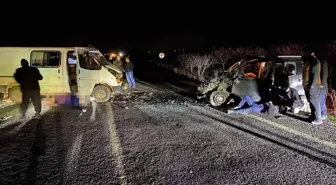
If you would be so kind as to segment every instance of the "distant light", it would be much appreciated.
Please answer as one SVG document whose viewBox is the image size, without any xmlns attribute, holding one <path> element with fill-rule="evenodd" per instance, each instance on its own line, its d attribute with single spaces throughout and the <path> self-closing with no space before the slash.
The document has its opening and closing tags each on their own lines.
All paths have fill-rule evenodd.
<svg viewBox="0 0 336 185">
<path fill-rule="evenodd" d="M 165 55 L 162 51 L 160 54 L 159 52 L 159 58 L 162 59 L 166 56 Z"/>
<path fill-rule="evenodd" d="M 120 52 L 119 55 L 121 58 L 123 55 L 123 53 Z"/>
<path fill-rule="evenodd" d="M 115 57 L 116 57 L 116 54 L 114 53 L 110 53 L 109 56 L 110 61 L 111 60 Z"/>
</svg>

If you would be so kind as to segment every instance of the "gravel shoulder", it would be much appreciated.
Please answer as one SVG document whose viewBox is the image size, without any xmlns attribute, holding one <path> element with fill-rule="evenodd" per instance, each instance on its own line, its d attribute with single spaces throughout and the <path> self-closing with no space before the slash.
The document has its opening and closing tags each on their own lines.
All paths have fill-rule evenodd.
<svg viewBox="0 0 336 185">
<path fill-rule="evenodd" d="M 318 142 L 273 125 L 257 118 L 262 118 L 313 137 L 335 143 L 331 135 L 334 130 L 334 125 L 324 125 L 316 127 L 311 127 L 304 125 L 300 122 L 277 120 L 259 115 L 252 117 L 229 115 L 174 93 L 152 88 L 142 83 L 130 94 L 122 96 L 118 95 L 110 102 L 99 104 L 93 103 L 85 113 L 73 108 L 52 108 L 45 111 L 41 121 L 31 120 L 22 123 L 14 118 L 0 124 L 8 124 L 0 129 L 0 161 L 0 184 L 80 184 L 264 184 L 333 184 L 336 180 L 336 174 L 335 149 Z"/>
</svg>

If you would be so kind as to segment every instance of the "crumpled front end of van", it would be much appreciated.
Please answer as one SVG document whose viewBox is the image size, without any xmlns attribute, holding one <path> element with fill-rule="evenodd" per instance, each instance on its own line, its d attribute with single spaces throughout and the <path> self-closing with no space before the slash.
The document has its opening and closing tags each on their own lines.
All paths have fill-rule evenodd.
<svg viewBox="0 0 336 185">
<path fill-rule="evenodd" d="M 112 64 L 108 65 L 105 66 L 108 71 L 116 78 L 117 86 L 121 86 L 123 83 L 122 79 L 123 75 L 122 71 L 119 68 Z"/>
</svg>

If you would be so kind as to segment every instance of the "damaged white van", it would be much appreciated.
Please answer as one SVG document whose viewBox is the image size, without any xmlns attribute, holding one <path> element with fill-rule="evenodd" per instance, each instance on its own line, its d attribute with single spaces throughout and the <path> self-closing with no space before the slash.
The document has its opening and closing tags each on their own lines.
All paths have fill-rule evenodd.
<svg viewBox="0 0 336 185">
<path fill-rule="evenodd" d="M 6 99 L 8 97 L 15 102 L 21 102 L 21 92 L 19 84 L 15 80 L 13 76 L 17 68 L 21 67 L 20 61 L 24 58 L 30 62 L 30 65 L 38 68 L 44 79 L 40 81 L 41 95 L 50 96 L 74 93 L 80 96 L 91 96 L 96 102 L 106 102 L 113 96 L 114 88 L 122 85 L 122 72 L 115 66 L 106 60 L 99 50 L 92 47 L 8 47 L 0 47 L 0 91 Z"/>
</svg>

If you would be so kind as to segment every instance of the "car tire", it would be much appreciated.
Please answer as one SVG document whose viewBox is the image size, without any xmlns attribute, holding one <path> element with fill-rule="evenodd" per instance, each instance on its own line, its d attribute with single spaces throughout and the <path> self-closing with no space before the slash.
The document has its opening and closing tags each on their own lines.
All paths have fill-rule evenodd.
<svg viewBox="0 0 336 185">
<path fill-rule="evenodd" d="M 96 102 L 100 103 L 109 101 L 111 97 L 112 92 L 110 88 L 104 85 L 97 85 L 94 89 L 91 97 L 93 97 Z"/>
<path fill-rule="evenodd" d="M 22 103 L 22 93 L 20 87 L 14 87 L 10 89 L 9 92 L 9 99 L 16 103 Z"/>
<path fill-rule="evenodd" d="M 209 100 L 211 105 L 215 107 L 217 107 L 221 105 L 226 101 L 229 96 L 229 93 L 226 91 L 213 91 L 210 95 Z"/>
</svg>

